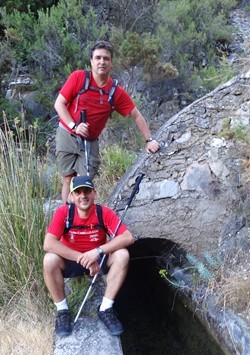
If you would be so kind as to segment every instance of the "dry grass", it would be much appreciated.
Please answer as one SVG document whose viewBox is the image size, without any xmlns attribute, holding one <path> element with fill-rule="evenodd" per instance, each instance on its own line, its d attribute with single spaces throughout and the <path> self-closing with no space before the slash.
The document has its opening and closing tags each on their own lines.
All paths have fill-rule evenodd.
<svg viewBox="0 0 250 355">
<path fill-rule="evenodd" d="M 248 323 L 250 322 L 250 257 L 248 248 L 246 246 L 245 250 L 241 249 L 229 254 L 223 261 L 223 262 L 219 268 L 214 274 L 207 284 L 205 294 L 203 306 L 206 307 L 206 297 L 214 294 L 217 307 L 222 310 L 231 309 L 234 313 L 236 315 L 240 317 Z"/>
<path fill-rule="evenodd" d="M 232 309 L 234 313 L 242 318 L 248 323 L 250 320 L 250 264 L 248 252 L 240 252 L 231 265 L 227 265 L 227 269 L 220 273 L 219 277 L 219 281 L 215 285 L 215 290 L 218 298 L 217 302 L 220 307 L 224 309 Z"/>
<path fill-rule="evenodd" d="M 29 295 L 23 294 L 21 299 L 13 300 L 0 312 L 0 333 L 1 355 L 51 355 L 53 348 L 53 339 L 54 327 L 53 320 L 48 312 L 44 313 L 39 309 L 40 303 L 36 304 L 30 300 Z"/>
<path fill-rule="evenodd" d="M 53 330 L 49 322 L 40 322 L 32 320 L 31 322 L 24 321 L 20 319 L 14 315 L 10 315 L 3 320 L 0 320 L 0 335 L 1 351 L 1 355 L 52 355 L 53 334 Z"/>
<path fill-rule="evenodd" d="M 240 275 L 234 275 L 227 280 L 221 285 L 219 298 L 224 305 L 234 310 L 236 314 L 244 318 L 249 321 L 250 321 L 250 274 Z"/>
</svg>

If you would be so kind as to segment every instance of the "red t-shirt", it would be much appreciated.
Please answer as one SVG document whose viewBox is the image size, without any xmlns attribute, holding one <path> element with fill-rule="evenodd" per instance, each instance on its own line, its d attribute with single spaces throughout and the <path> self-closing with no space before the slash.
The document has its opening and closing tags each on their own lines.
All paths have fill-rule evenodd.
<svg viewBox="0 0 250 355">
<path fill-rule="evenodd" d="M 70 248 L 77 251 L 82 252 L 88 251 L 93 249 L 105 243 L 106 243 L 106 234 L 103 229 L 93 228 L 80 229 L 72 228 L 68 232 L 64 234 L 65 225 L 68 213 L 68 205 L 63 205 L 56 210 L 54 214 L 53 218 L 47 230 L 47 233 L 50 233 L 56 236 L 58 240 L 59 240 Z M 118 216 L 111 210 L 105 206 L 102 206 L 102 211 L 104 224 L 107 229 L 109 234 L 112 236 L 115 231 L 120 220 Z M 73 225 L 76 226 L 89 225 L 87 226 L 94 225 L 100 224 L 99 223 L 96 211 L 96 206 L 94 203 L 90 216 L 87 218 L 80 218 L 77 211 L 77 207 L 75 207 L 75 211 Z M 117 235 L 121 234 L 128 229 L 122 222 L 116 234 Z"/>
<path fill-rule="evenodd" d="M 61 89 L 60 94 L 67 100 L 69 113 L 76 123 L 80 123 L 80 114 L 82 110 L 86 110 L 86 120 L 89 125 L 89 138 L 90 140 L 98 138 L 112 112 L 111 105 L 108 101 L 108 95 L 99 91 L 89 89 L 84 94 L 80 95 L 77 103 L 77 95 L 84 85 L 85 74 L 84 70 L 77 70 L 71 74 Z M 113 97 L 113 101 L 116 111 L 124 117 L 130 114 L 135 107 L 134 103 L 126 91 L 118 84 Z M 92 73 L 90 76 L 90 86 L 109 92 L 112 86 L 112 80 L 110 77 L 106 86 L 100 89 L 94 79 Z M 66 129 L 70 131 L 67 125 L 59 118 L 61 123 L 65 126 Z M 74 111 L 77 106 L 77 112 Z"/>
</svg>

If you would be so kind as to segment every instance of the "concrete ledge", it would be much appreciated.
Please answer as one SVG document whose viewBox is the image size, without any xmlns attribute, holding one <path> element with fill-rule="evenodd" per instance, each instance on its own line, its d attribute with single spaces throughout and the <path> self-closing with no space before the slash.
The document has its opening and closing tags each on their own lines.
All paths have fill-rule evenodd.
<svg viewBox="0 0 250 355">
<path fill-rule="evenodd" d="M 95 318 L 87 316 L 83 318 L 79 318 L 77 322 L 74 327 L 72 334 L 70 336 L 62 338 L 56 336 L 55 343 L 56 347 L 53 355 L 82 355 L 86 354 L 91 355 L 118 355 L 123 354 L 119 337 L 113 336 L 108 333 L 104 325 L 99 320 L 96 315 Z"/>
<path fill-rule="evenodd" d="M 72 334 L 66 337 L 59 337 L 55 334 L 54 355 L 107 355 L 122 355 L 123 353 L 119 336 L 113 336 L 109 334 L 105 326 L 99 319 L 97 315 L 97 309 L 101 302 L 104 293 L 105 285 L 102 277 L 98 276 L 94 284 L 91 292 L 94 293 L 90 300 L 87 300 L 84 306 L 81 314 L 74 326 Z"/>
</svg>

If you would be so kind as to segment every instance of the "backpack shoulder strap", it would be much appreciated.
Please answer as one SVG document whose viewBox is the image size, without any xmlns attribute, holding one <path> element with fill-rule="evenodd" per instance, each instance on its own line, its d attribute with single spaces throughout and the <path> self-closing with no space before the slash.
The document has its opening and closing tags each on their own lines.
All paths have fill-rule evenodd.
<svg viewBox="0 0 250 355">
<path fill-rule="evenodd" d="M 78 104 L 80 95 L 87 91 L 89 88 L 91 72 L 87 70 L 83 70 L 83 71 L 85 74 L 84 82 L 82 87 L 80 91 L 76 94 L 76 100 L 74 113 L 76 113 L 78 108 Z"/>
<path fill-rule="evenodd" d="M 112 102 L 114 94 L 118 84 L 118 80 L 116 79 L 112 79 L 112 85 L 111 89 L 109 93 L 108 102 Z"/>
<path fill-rule="evenodd" d="M 66 220 L 64 233 L 65 233 L 70 229 L 73 224 L 75 211 L 75 204 L 73 203 L 69 203 L 68 206 L 68 211 Z"/>
<path fill-rule="evenodd" d="M 110 103 L 112 111 L 113 110 L 115 109 L 114 102 L 114 94 L 116 89 L 118 85 L 118 80 L 116 79 L 112 79 L 112 85 L 111 89 L 109 93 L 108 102 Z"/>
<path fill-rule="evenodd" d="M 73 225 L 74 218 L 75 212 L 75 205 L 74 203 L 70 203 L 69 205 L 68 203 L 68 209 L 66 221 L 65 226 L 64 233 L 67 233 L 71 228 L 82 229 L 92 228 L 96 228 L 103 229 L 108 235 L 108 231 L 106 227 L 105 226 L 103 219 L 102 207 L 100 204 L 96 204 L 96 211 L 98 219 L 98 224 L 96 225 L 76 226 Z"/>
<path fill-rule="evenodd" d="M 112 79 L 112 85 L 110 91 L 108 91 L 101 89 L 95 88 L 97 87 L 90 86 L 91 75 L 91 71 L 85 70 L 83 70 L 85 74 L 85 77 L 83 85 L 81 89 L 77 94 L 76 97 L 76 101 L 74 113 L 76 113 L 78 108 L 78 106 L 79 96 L 86 92 L 86 91 L 90 89 L 96 91 L 107 94 L 108 96 L 108 102 L 109 102 L 111 106 L 111 110 L 113 110 L 115 109 L 114 102 L 114 94 L 118 84 L 118 80 L 116 79 Z"/>
<path fill-rule="evenodd" d="M 91 72 L 87 70 L 84 70 L 85 76 L 84 82 L 82 88 L 78 93 L 77 96 L 81 95 L 82 94 L 86 91 L 88 90 L 90 82 L 90 78 Z"/>
<path fill-rule="evenodd" d="M 99 225 L 108 235 L 108 231 L 104 224 L 103 218 L 102 207 L 100 204 L 96 204 L 96 210 L 99 223 Z"/>
</svg>

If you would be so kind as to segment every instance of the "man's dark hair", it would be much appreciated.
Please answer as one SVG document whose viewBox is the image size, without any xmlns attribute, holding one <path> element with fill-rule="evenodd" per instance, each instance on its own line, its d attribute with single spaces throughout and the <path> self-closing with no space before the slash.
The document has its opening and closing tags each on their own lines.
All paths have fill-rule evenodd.
<svg viewBox="0 0 250 355">
<path fill-rule="evenodd" d="M 111 54 L 111 60 L 113 57 L 113 48 L 111 44 L 110 43 L 110 42 L 104 40 L 100 40 L 95 43 L 95 44 L 91 49 L 91 58 L 93 58 L 93 53 L 95 49 L 104 49 L 108 50 Z"/>
</svg>

